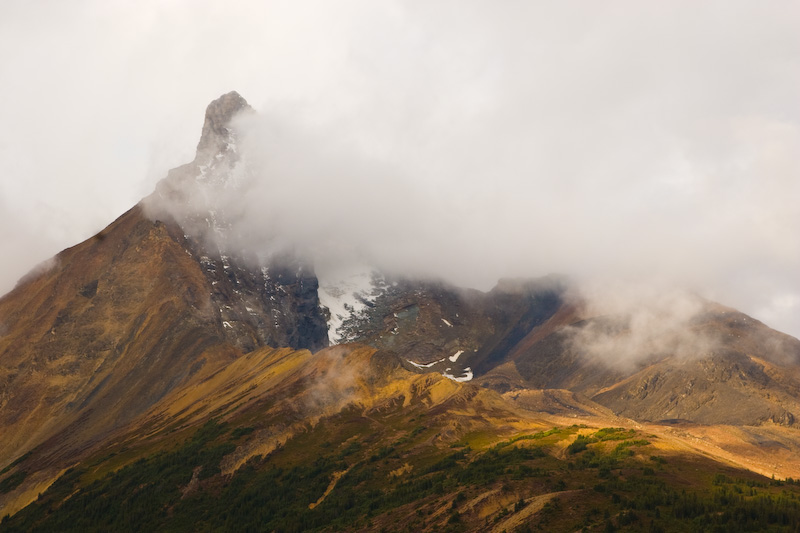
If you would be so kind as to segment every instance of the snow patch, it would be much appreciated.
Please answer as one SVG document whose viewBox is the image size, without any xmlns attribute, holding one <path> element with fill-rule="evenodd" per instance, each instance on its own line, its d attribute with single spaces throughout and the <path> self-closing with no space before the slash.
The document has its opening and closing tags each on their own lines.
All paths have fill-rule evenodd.
<svg viewBox="0 0 800 533">
<path fill-rule="evenodd" d="M 464 351 L 463 350 L 459 350 L 453 355 L 449 357 L 449 360 L 452 362 L 456 362 L 460 355 L 464 353 Z"/>
<path fill-rule="evenodd" d="M 429 368 L 437 364 L 445 361 L 444 357 L 443 359 L 438 360 L 430 363 L 424 364 L 418 363 L 407 359 L 408 362 L 412 365 L 416 367 L 421 369 L 425 368 Z"/>
<path fill-rule="evenodd" d="M 473 373 L 470 367 L 467 367 L 462 370 L 463 375 L 459 377 L 452 375 L 447 372 L 452 369 L 448 368 L 442 375 L 454 381 L 459 382 L 464 382 L 469 381 L 473 379 Z"/>
</svg>

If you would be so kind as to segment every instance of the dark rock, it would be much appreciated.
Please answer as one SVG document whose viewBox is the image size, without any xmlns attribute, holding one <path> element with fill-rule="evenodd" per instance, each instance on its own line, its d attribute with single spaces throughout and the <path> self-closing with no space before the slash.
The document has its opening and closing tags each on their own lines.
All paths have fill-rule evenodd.
<svg viewBox="0 0 800 533">
<path fill-rule="evenodd" d="M 97 291 L 98 284 L 98 280 L 93 280 L 93 281 L 85 285 L 80 289 L 79 294 L 86 298 L 93 298 Z"/>
</svg>

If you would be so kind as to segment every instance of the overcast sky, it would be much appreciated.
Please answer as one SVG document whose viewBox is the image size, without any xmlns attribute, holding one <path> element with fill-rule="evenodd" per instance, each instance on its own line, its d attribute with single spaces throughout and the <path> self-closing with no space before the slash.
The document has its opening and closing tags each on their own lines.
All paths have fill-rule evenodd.
<svg viewBox="0 0 800 533">
<path fill-rule="evenodd" d="M 0 5 L 0 292 L 5 292 L 35 264 L 96 233 L 148 193 L 169 169 L 192 159 L 208 102 L 235 89 L 263 114 L 248 142 L 262 149 L 270 171 L 249 201 L 279 211 L 284 232 L 292 238 L 347 250 L 356 246 L 379 262 L 445 276 L 458 283 L 488 289 L 496 278 L 561 272 L 593 280 L 656 279 L 682 285 L 752 315 L 776 328 L 800 337 L 800 19 L 798 2 L 507 2 L 255 1 L 251 2 L 56 0 L 4 0 Z"/>
</svg>

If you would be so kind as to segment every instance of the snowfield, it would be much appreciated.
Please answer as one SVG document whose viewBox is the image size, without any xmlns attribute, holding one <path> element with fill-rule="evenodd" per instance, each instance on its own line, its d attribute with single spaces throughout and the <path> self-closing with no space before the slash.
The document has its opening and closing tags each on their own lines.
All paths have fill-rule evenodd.
<svg viewBox="0 0 800 533">
<path fill-rule="evenodd" d="M 362 314 L 367 308 L 367 303 L 373 303 L 380 292 L 376 283 L 376 275 L 372 268 L 362 266 L 345 273 L 333 273 L 318 269 L 316 274 L 319 281 L 318 297 L 321 305 L 328 309 L 330 313 L 328 324 L 328 337 L 331 345 L 340 343 L 344 332 L 341 329 L 345 321 L 352 317 L 356 317 Z"/>
</svg>

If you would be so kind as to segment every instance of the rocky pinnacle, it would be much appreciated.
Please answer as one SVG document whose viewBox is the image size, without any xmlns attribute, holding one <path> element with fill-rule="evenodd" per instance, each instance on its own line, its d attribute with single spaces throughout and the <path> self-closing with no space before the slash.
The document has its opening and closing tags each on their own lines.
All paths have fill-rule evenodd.
<svg viewBox="0 0 800 533">
<path fill-rule="evenodd" d="M 197 147 L 198 158 L 205 155 L 214 154 L 225 152 L 230 138 L 230 122 L 237 115 L 243 111 L 253 112 L 252 108 L 238 92 L 233 91 L 219 97 L 210 103 L 206 109 L 204 123 L 200 140 Z"/>
</svg>

